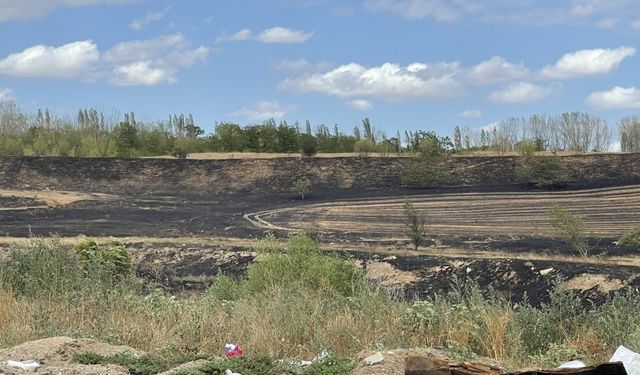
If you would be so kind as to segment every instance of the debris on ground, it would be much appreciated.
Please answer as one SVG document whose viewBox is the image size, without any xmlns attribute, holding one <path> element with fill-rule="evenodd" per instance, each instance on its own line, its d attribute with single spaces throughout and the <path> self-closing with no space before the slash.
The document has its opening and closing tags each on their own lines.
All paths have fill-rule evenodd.
<svg viewBox="0 0 640 375">
<path fill-rule="evenodd" d="M 243 349 L 239 346 L 235 344 L 226 343 L 224 347 L 225 356 L 228 358 L 238 357 L 242 357 L 244 354 Z"/>
<path fill-rule="evenodd" d="M 383 362 L 385 360 L 384 359 L 383 355 L 379 352 L 365 358 L 363 361 L 366 365 L 370 366 L 378 364 Z"/>
<path fill-rule="evenodd" d="M 611 358 L 609 362 L 622 362 L 628 375 L 640 375 L 640 354 L 634 352 L 623 346 L 619 346 Z"/>
<path fill-rule="evenodd" d="M 16 361 L 10 360 L 6 361 L 2 364 L 8 367 L 17 368 L 21 369 L 25 371 L 32 372 L 36 370 L 40 365 L 37 361 L 33 360 Z"/>
</svg>

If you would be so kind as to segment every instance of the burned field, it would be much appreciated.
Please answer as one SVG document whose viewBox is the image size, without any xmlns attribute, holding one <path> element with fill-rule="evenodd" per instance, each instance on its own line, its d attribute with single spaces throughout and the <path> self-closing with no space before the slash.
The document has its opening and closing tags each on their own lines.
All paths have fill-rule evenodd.
<svg viewBox="0 0 640 375">
<path fill-rule="evenodd" d="M 226 165 L 220 161 L 131 160 L 131 178 L 125 180 L 127 160 L 97 161 L 100 173 L 83 165 L 63 169 L 59 164 L 73 160 L 52 159 L 48 169 L 46 159 L 22 161 L 29 165 L 5 174 L 0 186 L 0 241 L 7 247 L 12 241 L 32 235 L 57 235 L 64 238 L 116 236 L 125 240 L 134 255 L 140 276 L 173 292 L 204 289 L 221 272 L 240 279 L 255 256 L 251 245 L 269 231 L 281 238 L 292 232 L 305 231 L 318 238 L 323 249 L 343 256 L 354 257 L 371 276 L 391 288 L 401 289 L 409 297 L 424 298 L 451 290 L 453 278 L 463 283 L 472 281 L 516 302 L 525 298 L 537 303 L 547 300 L 546 290 L 560 279 L 588 299 L 599 301 L 612 291 L 640 287 L 640 261 L 633 248 L 618 245 L 617 240 L 622 234 L 640 224 L 640 186 L 631 167 L 630 175 L 590 181 L 582 180 L 560 191 L 531 190 L 517 184 L 473 185 L 434 189 L 407 189 L 399 186 L 397 176 L 390 174 L 404 160 L 388 160 L 389 167 L 363 175 L 361 160 L 338 160 L 334 169 L 330 160 L 317 161 L 316 169 L 310 169 L 309 161 L 283 160 L 239 161 Z M 552 207 L 561 207 L 584 219 L 591 249 L 590 257 L 579 257 L 566 243 L 553 237 L 549 214 Z M 404 230 L 402 205 L 408 198 L 424 216 L 427 228 L 427 242 L 415 252 L 408 246 Z M 309 171 L 313 186 L 307 199 L 302 200 L 289 191 L 291 182 L 301 169 Z M 477 174 L 492 175 L 497 183 L 508 177 L 483 172 L 482 168 L 495 168 L 493 160 L 484 160 L 475 167 L 465 160 L 465 169 Z M 197 174 L 188 170 L 203 165 Z M 350 173 L 348 168 L 358 169 L 359 173 Z M 224 179 L 235 179 L 225 185 Z"/>
</svg>

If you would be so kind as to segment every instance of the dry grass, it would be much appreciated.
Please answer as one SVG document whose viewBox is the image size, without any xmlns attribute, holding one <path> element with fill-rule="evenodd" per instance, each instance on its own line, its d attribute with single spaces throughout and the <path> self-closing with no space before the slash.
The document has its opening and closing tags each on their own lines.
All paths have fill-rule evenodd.
<svg viewBox="0 0 640 375">
<path fill-rule="evenodd" d="M 40 207 L 41 208 L 63 206 L 81 201 L 94 200 L 107 200 L 115 198 L 115 196 L 109 194 L 95 193 L 87 193 L 68 191 L 31 190 L 0 189 L 0 197 L 15 197 L 36 199 L 44 202 L 48 205 Z M 21 208 L 10 208 L 13 210 Z M 28 207 L 32 209 L 37 207 Z"/>
</svg>

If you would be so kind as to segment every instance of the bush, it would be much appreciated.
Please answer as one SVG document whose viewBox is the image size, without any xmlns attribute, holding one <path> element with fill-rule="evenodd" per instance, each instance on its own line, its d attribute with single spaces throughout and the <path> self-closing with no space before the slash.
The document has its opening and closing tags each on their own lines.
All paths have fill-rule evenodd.
<svg viewBox="0 0 640 375">
<path fill-rule="evenodd" d="M 621 237 L 619 242 L 623 245 L 636 247 L 640 250 L 640 226 L 637 227 L 631 230 L 626 233 Z"/>
<path fill-rule="evenodd" d="M 305 194 L 309 192 L 311 187 L 311 182 L 306 178 L 300 178 L 298 179 L 297 179 L 292 187 L 292 192 L 297 193 L 301 195 L 301 199 L 305 199 Z"/>
<path fill-rule="evenodd" d="M 70 293 L 82 293 L 100 290 L 112 290 L 114 286 L 124 281 L 123 274 L 114 274 L 113 268 L 102 262 L 98 262 L 83 260 L 75 251 L 64 246 L 56 239 L 51 240 L 33 239 L 28 248 L 23 250 L 12 249 L 10 257 L 0 262 L 0 284 L 10 289 L 17 295 L 32 297 L 44 295 L 60 295 Z"/>
<path fill-rule="evenodd" d="M 368 139 L 362 139 L 358 141 L 357 141 L 354 146 L 354 151 L 361 157 L 366 157 L 371 153 L 376 151 L 376 146 L 374 142 Z"/>
<path fill-rule="evenodd" d="M 401 181 L 403 185 L 411 187 L 438 187 L 444 185 L 447 181 L 449 177 L 449 167 L 444 159 L 437 158 L 436 159 L 428 160 L 420 159 L 413 162 L 406 166 L 402 172 L 401 177 Z"/>
<path fill-rule="evenodd" d="M 564 187 L 569 182 L 569 178 L 560 158 L 556 157 L 532 157 L 530 158 L 522 158 L 516 169 L 516 174 L 519 179 L 529 185 L 544 189 L 556 189 Z"/>
<path fill-rule="evenodd" d="M 568 210 L 556 207 L 551 210 L 551 220 L 550 224 L 555 231 L 557 236 L 567 242 L 575 252 L 582 256 L 588 256 L 589 252 L 589 247 L 586 234 L 584 221 L 581 217 L 571 214 Z"/>
<path fill-rule="evenodd" d="M 133 272 L 133 267 L 131 257 L 122 242 L 112 237 L 105 245 L 98 245 L 96 241 L 91 239 L 87 239 L 79 242 L 74 246 L 74 250 L 78 253 L 83 261 L 88 264 L 93 263 L 97 263 L 109 270 L 116 276 L 125 277 L 130 276 Z"/>
<path fill-rule="evenodd" d="M 410 200 L 406 199 L 403 206 L 404 216 L 405 216 L 404 223 L 406 227 L 404 232 L 409 239 L 415 250 L 417 250 L 424 240 L 425 234 L 425 222 L 424 217 L 414 206 Z"/>
<path fill-rule="evenodd" d="M 318 147 L 316 138 L 309 134 L 300 134 L 300 142 L 302 156 L 311 157 L 317 154 Z"/>
<path fill-rule="evenodd" d="M 260 261 L 250 265 L 245 286 L 247 293 L 260 293 L 275 287 L 293 287 L 300 284 L 309 290 L 326 292 L 330 294 L 340 295 L 345 297 L 352 296 L 357 289 L 363 287 L 367 284 L 362 271 L 355 264 L 341 259 L 323 255 L 320 251 L 318 246 L 307 234 L 295 234 L 289 238 L 286 252 L 270 254 Z"/>
</svg>

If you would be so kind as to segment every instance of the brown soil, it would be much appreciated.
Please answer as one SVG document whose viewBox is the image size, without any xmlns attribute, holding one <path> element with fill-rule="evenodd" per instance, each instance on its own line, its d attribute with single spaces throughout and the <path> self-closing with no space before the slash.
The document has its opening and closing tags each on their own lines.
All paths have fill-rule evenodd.
<svg viewBox="0 0 640 375">
<path fill-rule="evenodd" d="M 11 360 L 15 361 L 36 360 L 42 367 L 38 368 L 38 373 L 47 373 L 54 375 L 124 374 L 128 374 L 128 371 L 118 366 L 111 365 L 107 366 L 93 366 L 74 364 L 70 363 L 75 354 L 87 352 L 94 352 L 104 356 L 112 356 L 127 350 L 135 355 L 140 355 L 144 353 L 125 346 L 115 346 L 87 339 L 74 339 L 67 337 L 53 337 L 29 342 L 7 349 L 0 349 L 0 362 Z M 10 374 L 27 374 L 22 370 L 0 365 L 0 373 Z"/>
</svg>

